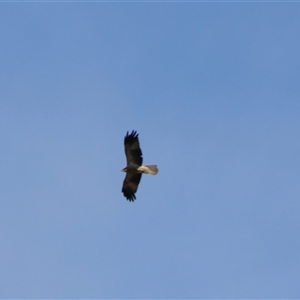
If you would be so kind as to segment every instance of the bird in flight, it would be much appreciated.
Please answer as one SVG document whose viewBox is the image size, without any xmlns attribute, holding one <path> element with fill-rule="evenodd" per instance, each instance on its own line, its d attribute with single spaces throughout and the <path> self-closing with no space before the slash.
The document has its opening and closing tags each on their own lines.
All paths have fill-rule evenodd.
<svg viewBox="0 0 300 300">
<path fill-rule="evenodd" d="M 132 130 L 132 131 L 129 135 L 128 131 L 124 139 L 124 143 L 127 165 L 124 169 L 120 170 L 127 173 L 123 182 L 122 192 L 127 200 L 132 201 L 136 199 L 135 193 L 137 192 L 138 186 L 140 182 L 142 174 L 156 175 L 158 173 L 158 169 L 156 165 L 151 165 L 143 166 L 142 164 L 143 160 L 142 153 L 139 143 L 138 135 L 136 131 Z"/>
</svg>

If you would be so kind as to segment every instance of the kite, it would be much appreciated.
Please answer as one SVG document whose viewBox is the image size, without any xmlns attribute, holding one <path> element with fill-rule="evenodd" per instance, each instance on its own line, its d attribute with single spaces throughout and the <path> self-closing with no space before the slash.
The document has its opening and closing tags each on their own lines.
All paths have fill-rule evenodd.
<svg viewBox="0 0 300 300">
<path fill-rule="evenodd" d="M 156 175 L 158 173 L 158 169 L 156 165 L 151 165 L 143 166 L 142 164 L 143 160 L 142 153 L 139 143 L 138 135 L 136 131 L 132 130 L 132 131 L 129 135 L 128 131 L 124 139 L 125 154 L 127 162 L 127 166 L 120 171 L 127 172 L 124 181 L 123 180 L 122 192 L 125 198 L 129 201 L 134 201 L 136 198 L 135 193 L 137 192 L 138 186 L 140 182 L 142 174 Z"/>
</svg>

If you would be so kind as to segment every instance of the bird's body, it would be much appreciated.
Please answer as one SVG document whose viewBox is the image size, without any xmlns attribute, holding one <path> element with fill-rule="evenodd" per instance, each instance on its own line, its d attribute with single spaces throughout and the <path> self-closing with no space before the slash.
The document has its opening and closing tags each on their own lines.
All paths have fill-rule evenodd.
<svg viewBox="0 0 300 300">
<path fill-rule="evenodd" d="M 122 192 L 126 198 L 126 199 L 133 202 L 136 198 L 135 194 L 137 191 L 138 186 L 141 179 L 142 174 L 146 174 L 155 175 L 158 173 L 158 169 L 156 165 L 143 166 L 142 164 L 143 160 L 142 153 L 139 143 L 138 135 L 136 131 L 132 131 L 129 135 L 128 131 L 124 139 L 125 155 L 126 155 L 127 165 L 122 171 L 127 173 L 123 183 Z"/>
</svg>

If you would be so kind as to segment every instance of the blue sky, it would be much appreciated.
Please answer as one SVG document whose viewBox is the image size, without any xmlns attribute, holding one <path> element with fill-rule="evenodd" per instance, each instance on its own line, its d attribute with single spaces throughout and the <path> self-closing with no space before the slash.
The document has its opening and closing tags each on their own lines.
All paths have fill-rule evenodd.
<svg viewBox="0 0 300 300">
<path fill-rule="evenodd" d="M 0 113 L 1 135 L 0 270 L 0 298 L 300 298 L 300 184 L 300 87 L 300 3 L 143 3 L 0 3 L 1 67 Z M 138 130 L 145 164 L 158 164 L 160 171 L 156 177 L 143 176 L 134 204 L 127 201 L 120 192 L 124 174 L 119 171 L 125 166 L 123 140 L 126 130 Z"/>
</svg>

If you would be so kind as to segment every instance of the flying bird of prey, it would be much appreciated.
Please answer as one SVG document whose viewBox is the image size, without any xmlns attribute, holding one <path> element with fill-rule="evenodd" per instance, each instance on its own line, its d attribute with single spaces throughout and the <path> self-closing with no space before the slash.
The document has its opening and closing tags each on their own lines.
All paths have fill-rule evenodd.
<svg viewBox="0 0 300 300">
<path fill-rule="evenodd" d="M 128 201 L 134 201 L 136 198 L 135 193 L 137 192 L 138 186 L 140 182 L 142 174 L 146 174 L 155 175 L 158 173 L 158 169 L 156 165 L 151 165 L 143 166 L 142 164 L 143 160 L 142 153 L 140 146 L 137 132 L 133 130 L 129 135 L 128 131 L 124 139 L 125 152 L 127 163 L 127 165 L 122 171 L 127 173 L 123 182 L 122 192 Z"/>
</svg>

